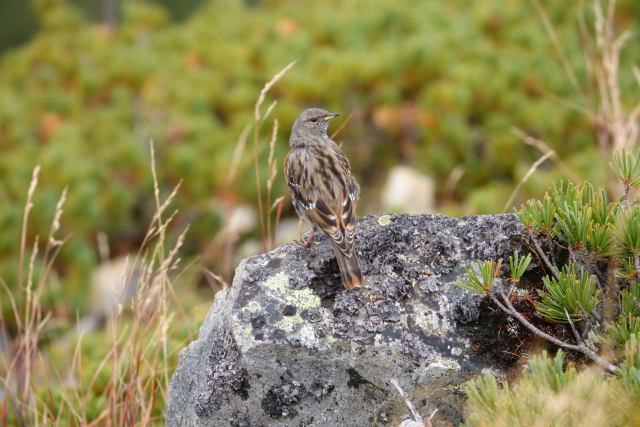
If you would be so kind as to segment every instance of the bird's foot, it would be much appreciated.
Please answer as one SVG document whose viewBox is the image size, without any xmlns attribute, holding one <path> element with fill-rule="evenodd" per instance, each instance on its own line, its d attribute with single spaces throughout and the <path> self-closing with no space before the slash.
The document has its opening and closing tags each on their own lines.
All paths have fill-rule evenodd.
<svg viewBox="0 0 640 427">
<path fill-rule="evenodd" d="M 302 238 L 302 239 L 296 241 L 296 243 L 306 248 L 313 255 L 315 255 L 315 251 L 311 245 L 312 245 L 315 234 L 315 229 L 310 232 L 310 236 L 306 239 Z"/>
</svg>

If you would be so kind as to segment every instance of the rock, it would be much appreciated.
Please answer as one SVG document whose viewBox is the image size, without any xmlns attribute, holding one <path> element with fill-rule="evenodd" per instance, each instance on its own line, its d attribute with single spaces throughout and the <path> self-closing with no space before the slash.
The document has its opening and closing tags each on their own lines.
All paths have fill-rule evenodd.
<svg viewBox="0 0 640 427">
<path fill-rule="evenodd" d="M 89 300 L 90 312 L 78 321 L 74 329 L 57 340 L 57 345 L 62 349 L 70 350 L 80 336 L 102 328 L 108 319 L 124 307 L 128 307 L 137 292 L 144 273 L 139 261 L 136 261 L 136 257 L 132 255 L 119 257 L 109 260 L 105 260 L 94 269 L 91 276 L 91 287 Z M 106 257 L 109 252 L 106 241 L 99 237 L 99 245 L 102 246 L 101 252 Z"/>
<path fill-rule="evenodd" d="M 389 215 L 365 217 L 358 222 L 357 245 L 368 285 L 348 291 L 341 287 L 338 268 L 327 238 L 319 235 L 313 246 L 315 255 L 293 242 L 270 252 L 243 260 L 237 268 L 232 287 L 219 292 L 200 331 L 200 338 L 181 351 L 179 365 L 171 381 L 166 408 L 166 421 L 169 426 L 331 426 L 398 425 L 412 416 L 390 380 L 395 378 L 425 419 L 437 408 L 434 425 L 460 424 L 464 397 L 460 384 L 485 369 L 503 376 L 514 360 L 504 356 L 512 344 L 498 338 L 498 324 L 505 318 L 484 301 L 453 284 L 464 274 L 463 267 L 478 259 L 506 259 L 520 244 L 523 227 L 514 214 L 455 218 L 433 215 Z"/>
<path fill-rule="evenodd" d="M 229 213 L 224 228 L 224 232 L 234 236 L 238 236 L 246 233 L 254 229 L 257 224 L 257 214 L 252 206 L 245 204 L 240 204 L 234 206 Z"/>
<path fill-rule="evenodd" d="M 90 299 L 91 313 L 97 317 L 106 316 L 117 310 L 120 305 L 123 305 L 131 301 L 137 290 L 140 277 L 143 273 L 134 256 L 123 256 L 106 261 L 96 267 L 92 274 L 91 281 L 91 290 Z"/>
<path fill-rule="evenodd" d="M 412 168 L 407 166 L 397 166 L 391 169 L 390 173 L 381 195 L 382 208 L 388 211 L 400 212 L 412 214 L 422 214 L 432 212 L 434 203 L 435 185 L 432 178 L 418 172 Z"/>
<path fill-rule="evenodd" d="M 276 230 L 275 237 L 276 244 L 279 245 L 285 244 L 302 238 L 305 234 L 311 230 L 311 226 L 306 221 L 302 221 L 297 218 L 289 217 L 281 220 L 278 225 Z"/>
</svg>

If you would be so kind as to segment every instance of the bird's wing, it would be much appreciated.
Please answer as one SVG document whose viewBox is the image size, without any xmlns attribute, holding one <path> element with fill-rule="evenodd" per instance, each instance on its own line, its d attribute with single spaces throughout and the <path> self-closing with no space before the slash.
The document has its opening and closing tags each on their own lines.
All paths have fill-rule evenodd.
<svg viewBox="0 0 640 427">
<path fill-rule="evenodd" d="M 308 172 L 305 168 L 302 157 L 302 153 L 298 151 L 291 151 L 285 159 L 284 170 L 285 177 L 292 200 L 294 206 L 298 213 L 304 213 L 313 208 L 315 204 L 311 192 L 302 185 L 302 181 L 307 179 Z"/>
<path fill-rule="evenodd" d="M 304 152 L 301 150 L 294 150 L 287 157 L 285 161 L 285 173 L 288 185 L 296 210 L 303 212 L 310 221 L 324 231 L 331 239 L 336 247 L 346 256 L 351 257 L 355 233 L 356 208 L 355 203 L 358 191 L 357 184 L 351 175 L 346 158 L 342 153 L 333 157 L 323 151 Z"/>
<path fill-rule="evenodd" d="M 346 172 L 345 177 L 347 182 L 346 186 L 349 195 L 353 201 L 357 201 L 359 196 L 359 192 L 360 188 L 357 182 L 350 172 L 350 163 L 347 157 L 336 147 L 336 158 L 343 169 Z"/>
<path fill-rule="evenodd" d="M 342 203 L 338 207 L 330 206 L 321 199 L 318 199 L 315 204 L 315 208 L 308 212 L 309 218 L 330 237 L 335 247 L 345 256 L 350 258 L 352 254 L 355 235 L 355 205 L 349 196 L 345 195 Z"/>
</svg>

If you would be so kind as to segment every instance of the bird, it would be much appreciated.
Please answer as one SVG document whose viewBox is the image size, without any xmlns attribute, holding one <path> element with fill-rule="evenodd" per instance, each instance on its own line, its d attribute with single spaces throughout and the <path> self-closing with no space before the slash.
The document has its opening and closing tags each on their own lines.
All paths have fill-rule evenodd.
<svg viewBox="0 0 640 427">
<path fill-rule="evenodd" d="M 303 244 L 309 248 L 318 229 L 323 231 L 329 237 L 341 274 L 342 284 L 348 289 L 363 285 L 364 281 L 361 264 L 354 246 L 356 231 L 356 205 L 359 196 L 360 188 L 352 174 L 349 161 L 339 147 L 327 134 L 330 119 L 339 115 L 320 108 L 312 108 L 302 111 L 293 124 L 289 140 L 290 150 L 285 160 L 284 173 L 293 205 L 299 217 L 309 222 L 313 227 L 310 237 Z"/>
</svg>

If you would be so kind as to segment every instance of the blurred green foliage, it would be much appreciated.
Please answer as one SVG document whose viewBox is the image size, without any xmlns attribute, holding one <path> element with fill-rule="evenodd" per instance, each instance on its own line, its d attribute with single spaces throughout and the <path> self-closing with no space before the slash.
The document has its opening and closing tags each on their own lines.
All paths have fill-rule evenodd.
<svg viewBox="0 0 640 427">
<path fill-rule="evenodd" d="M 6 49 L 10 48 L 29 39 L 37 30 L 37 24 L 28 3 L 26 2 L 0 2 L 0 54 Z"/>
<path fill-rule="evenodd" d="M 601 372 L 589 370 L 577 371 L 573 362 L 565 362 L 565 352 L 559 350 L 554 358 L 549 357 L 545 350 L 541 356 L 532 356 L 518 381 L 504 381 L 500 386 L 494 376 L 488 373 L 467 382 L 465 388 L 468 400 L 465 426 L 547 426 L 551 425 L 574 426 L 592 425 L 605 426 L 637 425 L 638 406 L 640 402 L 640 360 L 638 356 L 638 340 L 635 336 L 625 349 L 625 359 L 619 376 L 607 376 Z"/>
<path fill-rule="evenodd" d="M 287 63 L 297 59 L 297 65 L 270 92 L 280 102 L 274 113 L 281 123 L 276 155 L 281 160 L 287 149 L 288 128 L 301 108 L 316 105 L 354 116 L 339 136 L 364 187 L 362 214 L 373 201 L 389 167 L 404 161 L 444 182 L 455 166 L 464 167 L 464 176 L 452 194 L 437 195 L 461 203 L 453 212 L 499 212 L 513 187 L 540 153 L 520 142 L 510 131 L 513 125 L 545 140 L 572 169 L 596 185 L 606 178 L 595 143 L 591 126 L 583 115 L 554 100 L 549 93 L 581 104 L 590 102 L 572 88 L 550 40 L 533 7 L 528 2 L 489 0 L 480 2 L 400 0 L 298 2 L 293 0 L 247 1 L 207 1 L 185 21 L 176 24 L 160 6 L 140 1 L 122 1 L 121 25 L 114 29 L 93 22 L 65 0 L 32 0 L 40 29 L 29 43 L 2 56 L 0 70 L 0 275 L 11 287 L 15 282 L 22 210 L 32 167 L 42 164 L 42 176 L 32 216 L 34 234 L 46 235 L 57 198 L 66 185 L 70 190 L 63 220 L 63 231 L 72 234 L 56 263 L 72 303 L 81 304 L 88 273 L 97 262 L 96 234 L 104 231 L 115 254 L 128 253 L 137 247 L 153 210 L 148 141 L 155 140 L 162 191 L 168 193 L 178 182 L 183 181 L 176 203 L 180 211 L 179 223 L 192 223 L 186 247 L 195 253 L 214 237 L 222 222 L 218 209 L 235 145 L 242 128 L 251 121 L 255 100 L 263 84 Z M 581 81 L 587 81 L 576 10 L 563 2 L 546 2 L 545 7 L 570 63 Z M 234 201 L 255 201 L 255 180 L 246 161 L 241 164 L 237 188 L 224 196 Z M 541 194 L 558 171 L 540 169 L 525 186 L 522 198 Z M 639 28 L 640 3 L 629 0 L 619 2 L 619 17 L 624 28 Z M 626 68 L 622 73 L 621 90 L 626 94 L 636 84 Z M 640 52 L 631 50 L 623 58 L 628 62 L 637 59 Z M 281 179 L 276 181 L 275 195 L 284 191 Z"/>
</svg>

